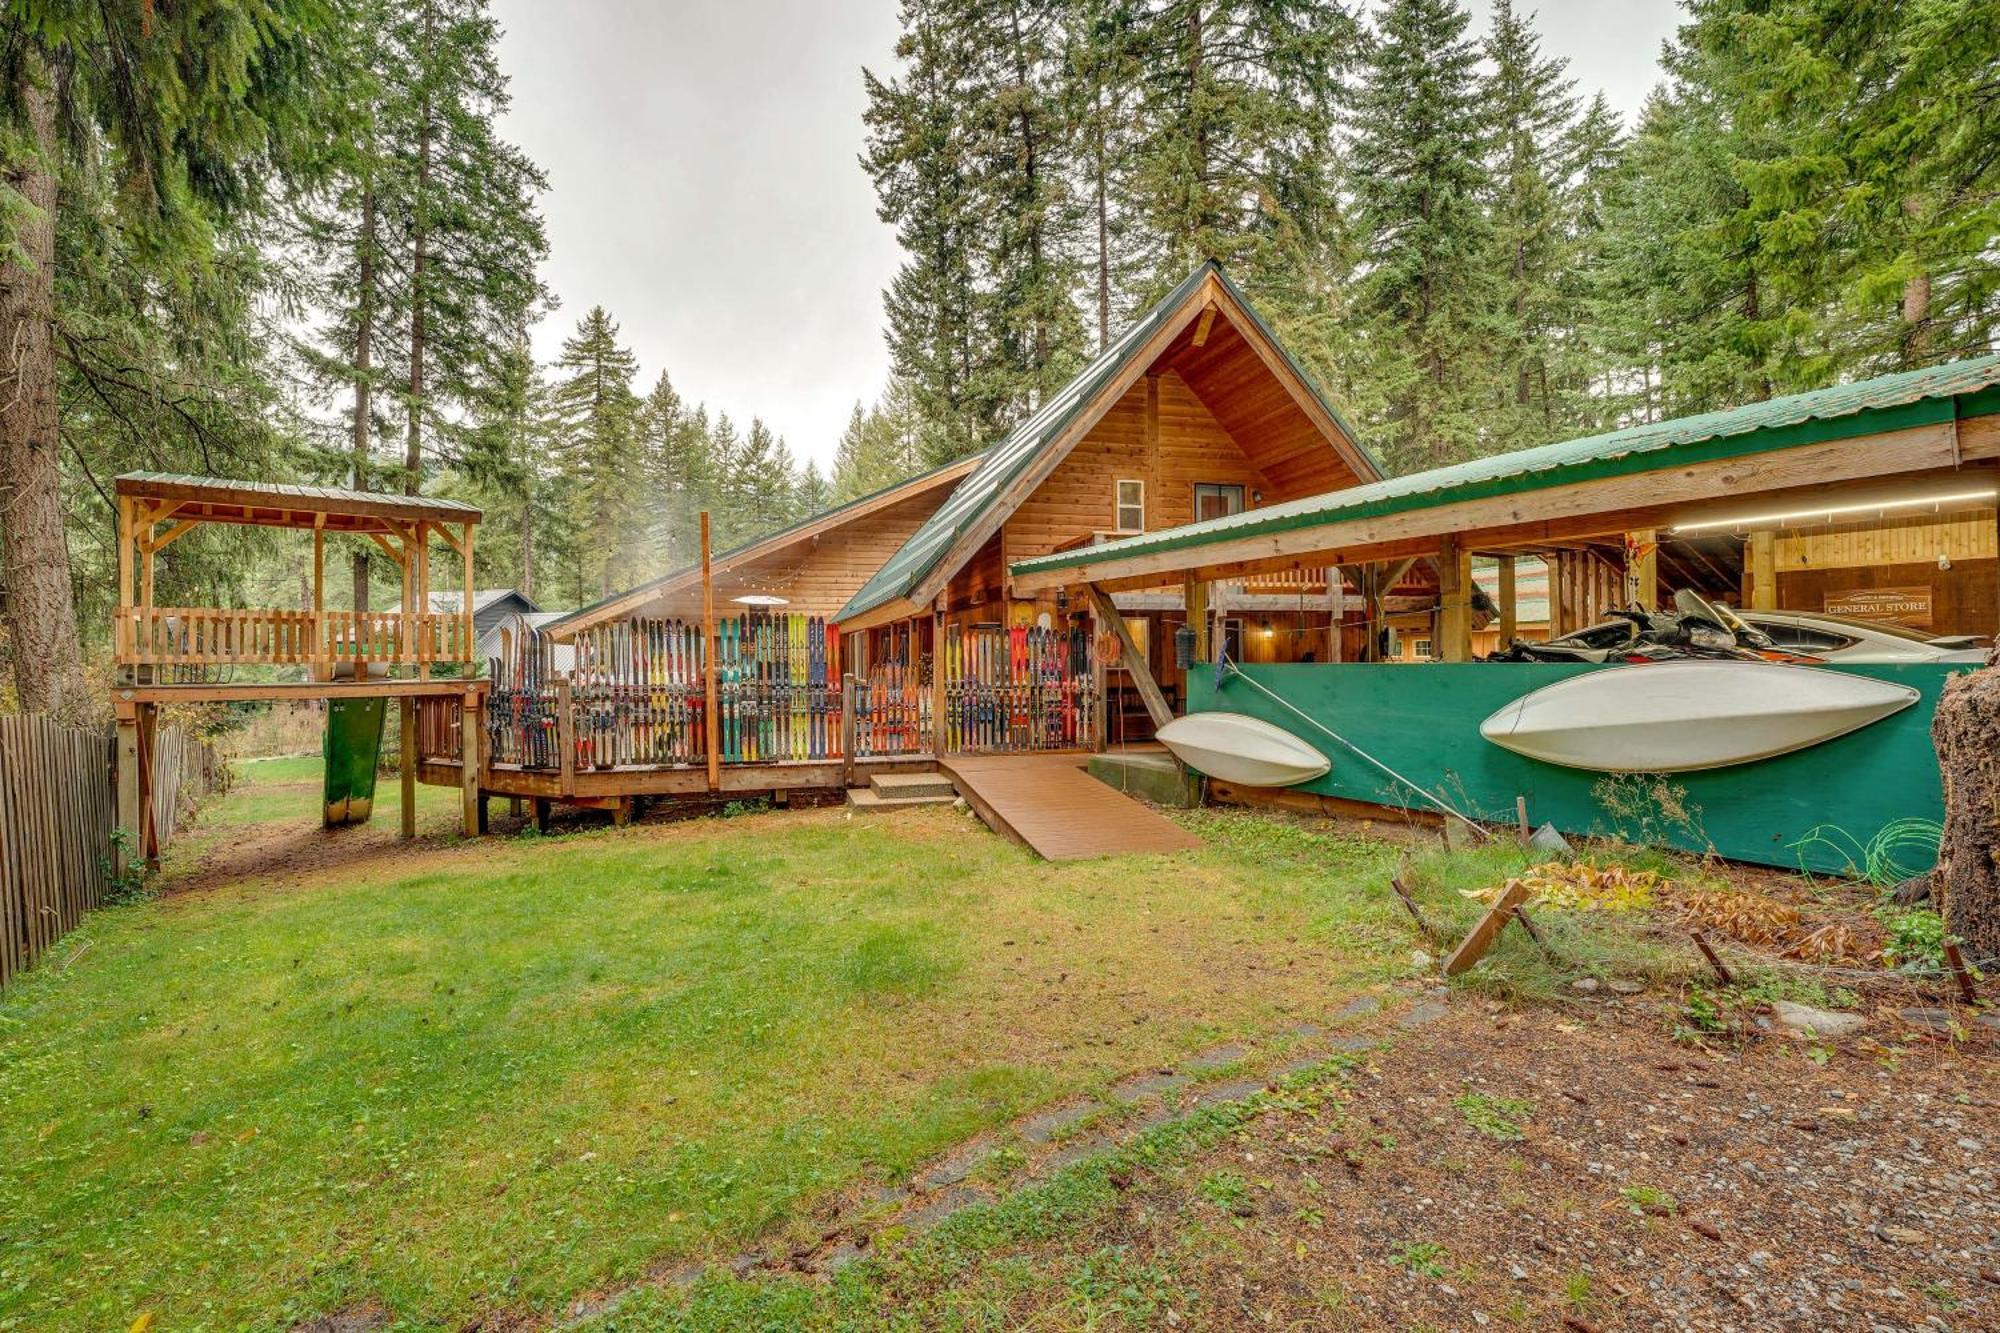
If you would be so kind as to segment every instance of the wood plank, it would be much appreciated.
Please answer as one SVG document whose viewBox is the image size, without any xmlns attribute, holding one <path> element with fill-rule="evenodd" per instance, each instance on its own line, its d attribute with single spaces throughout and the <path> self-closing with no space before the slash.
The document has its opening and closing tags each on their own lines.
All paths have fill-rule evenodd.
<svg viewBox="0 0 2000 1333">
<path fill-rule="evenodd" d="M 1473 966 L 1490 948 L 1499 933 L 1529 895 L 1528 887 L 1518 879 L 1510 881 L 1498 899 L 1443 963 L 1444 976 L 1456 976 Z"/>
<path fill-rule="evenodd" d="M 1089 591 L 1099 622 L 1111 629 L 1121 646 L 1120 662 L 1130 674 L 1156 730 L 1165 726 L 1174 719 L 1172 710 L 1154 677 L 1144 654 L 1137 647 L 1129 626 L 1107 593 L 1092 585 Z"/>
<path fill-rule="evenodd" d="M 1084 756 L 1008 755 L 1000 756 L 956 756 L 940 765 L 969 804 L 992 829 L 1051 861 L 1137 853 L 1163 853 L 1200 848 L 1201 840 L 1155 811 L 1089 776 L 1083 769 Z"/>
<path fill-rule="evenodd" d="M 1011 572 L 1016 596 L 1032 596 L 1058 587 L 1097 583 L 1109 590 L 1146 586 L 1188 574 L 1225 579 L 1303 561 L 1320 564 L 1384 558 L 1398 547 L 1435 550 L 1437 537 L 1450 532 L 1482 548 L 1620 534 L 1634 525 L 1670 526 L 1740 509 L 1746 498 L 1846 494 L 1861 486 L 1879 488 L 1892 473 L 1951 475 L 1953 435 L 1946 425 L 1921 427 L 1680 466 L 1669 463 L 1648 472 L 1361 518 L 1341 518 L 1281 532 L 1251 535 L 1192 548 L 1106 556 L 1067 568 Z"/>
</svg>

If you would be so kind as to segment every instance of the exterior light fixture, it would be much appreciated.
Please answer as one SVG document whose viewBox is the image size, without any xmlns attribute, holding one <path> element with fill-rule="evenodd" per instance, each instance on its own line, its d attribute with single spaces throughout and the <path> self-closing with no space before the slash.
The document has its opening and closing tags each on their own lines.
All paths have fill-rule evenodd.
<svg viewBox="0 0 2000 1333">
<path fill-rule="evenodd" d="M 769 608 L 789 605 L 788 599 L 770 594 L 753 594 L 739 596 L 732 599 L 735 603 L 748 606 Z"/>
<path fill-rule="evenodd" d="M 1672 531 L 1683 534 L 1720 529 L 1771 526 L 1813 520 L 1830 520 L 1843 515 L 1886 513 L 1891 510 L 1940 506 L 1949 503 L 1994 499 L 1999 492 L 1990 488 L 1946 493 L 1895 500 L 1823 506 L 1797 510 L 1692 522 L 1675 525 Z"/>
</svg>

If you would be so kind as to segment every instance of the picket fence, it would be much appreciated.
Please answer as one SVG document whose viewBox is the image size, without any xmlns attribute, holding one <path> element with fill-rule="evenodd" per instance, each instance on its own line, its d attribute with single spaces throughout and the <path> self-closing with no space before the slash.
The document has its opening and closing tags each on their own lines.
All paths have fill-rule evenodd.
<svg viewBox="0 0 2000 1333">
<path fill-rule="evenodd" d="M 117 803 L 113 737 L 109 732 L 72 728 L 38 715 L 0 715 L 0 986 L 10 982 L 81 921 L 83 914 L 100 903 L 110 881 Z M 211 745 L 180 728 L 166 727 L 156 733 L 154 829 L 160 847 L 167 845 L 185 811 L 215 784 L 219 762 Z"/>
</svg>

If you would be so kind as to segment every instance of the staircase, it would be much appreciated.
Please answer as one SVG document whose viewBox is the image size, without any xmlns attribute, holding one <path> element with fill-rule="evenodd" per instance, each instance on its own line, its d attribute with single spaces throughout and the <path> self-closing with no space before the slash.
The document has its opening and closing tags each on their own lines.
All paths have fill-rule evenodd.
<svg viewBox="0 0 2000 1333">
<path fill-rule="evenodd" d="M 868 813 L 951 804 L 957 800 L 957 792 L 950 778 L 941 773 L 886 773 L 871 775 L 868 786 L 847 789 L 847 804 L 855 811 Z"/>
</svg>

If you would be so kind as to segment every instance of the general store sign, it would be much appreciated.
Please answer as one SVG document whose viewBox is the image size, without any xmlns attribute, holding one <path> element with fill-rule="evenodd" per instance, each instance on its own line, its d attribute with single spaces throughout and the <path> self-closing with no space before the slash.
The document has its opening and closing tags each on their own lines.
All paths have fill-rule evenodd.
<svg viewBox="0 0 2000 1333">
<path fill-rule="evenodd" d="M 1887 620 L 1918 628 L 1931 627 L 1933 614 L 1933 589 L 1928 585 L 1840 590 L 1829 590 L 1824 595 L 1824 610 L 1827 614 L 1862 619 Z"/>
</svg>

